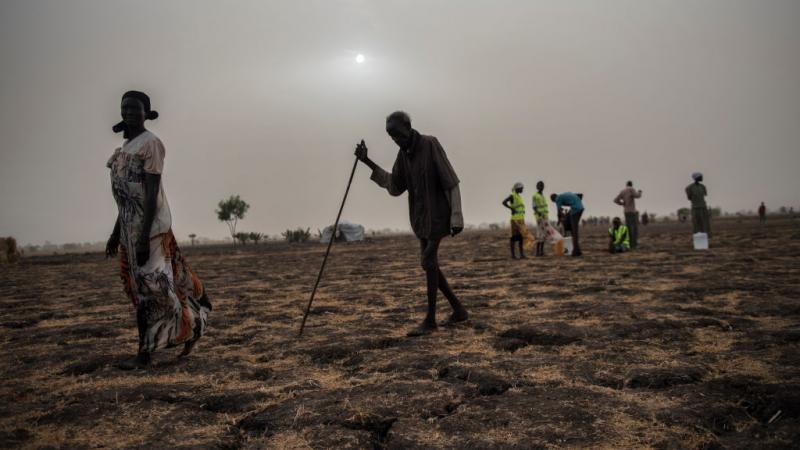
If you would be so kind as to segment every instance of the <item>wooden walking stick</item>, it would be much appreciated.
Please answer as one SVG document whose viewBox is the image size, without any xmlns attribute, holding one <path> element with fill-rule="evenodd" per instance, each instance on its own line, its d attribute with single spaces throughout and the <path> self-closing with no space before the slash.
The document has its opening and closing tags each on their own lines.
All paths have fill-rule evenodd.
<svg viewBox="0 0 800 450">
<path fill-rule="evenodd" d="M 308 316 L 319 284 L 333 243 L 336 237 L 339 221 L 348 195 L 359 160 L 356 158 L 352 168 L 346 190 L 333 227 L 333 232 L 329 242 L 315 283 L 306 309 L 303 318 L 299 332 L 298 337 L 302 336 L 305 324 Z M 362 140 L 362 146 L 365 141 Z"/>
</svg>

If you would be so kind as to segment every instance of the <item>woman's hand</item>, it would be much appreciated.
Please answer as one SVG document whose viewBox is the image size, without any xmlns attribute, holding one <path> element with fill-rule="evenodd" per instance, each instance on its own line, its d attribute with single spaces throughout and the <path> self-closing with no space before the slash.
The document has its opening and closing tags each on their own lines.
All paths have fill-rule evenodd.
<svg viewBox="0 0 800 450">
<path fill-rule="evenodd" d="M 109 238 L 107 242 L 106 248 L 105 250 L 106 258 L 114 257 L 117 255 L 120 242 L 119 234 L 112 234 Z"/>
<path fill-rule="evenodd" d="M 146 237 L 139 239 L 136 244 L 136 250 L 135 248 L 137 265 L 140 267 L 146 264 L 149 259 L 150 255 L 149 239 Z"/>
</svg>

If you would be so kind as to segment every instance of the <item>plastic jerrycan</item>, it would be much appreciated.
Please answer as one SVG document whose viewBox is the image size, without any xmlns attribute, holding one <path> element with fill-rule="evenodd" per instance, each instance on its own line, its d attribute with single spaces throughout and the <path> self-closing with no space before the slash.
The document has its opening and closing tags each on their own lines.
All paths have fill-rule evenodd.
<svg viewBox="0 0 800 450">
<path fill-rule="evenodd" d="M 695 250 L 709 250 L 709 245 L 708 234 L 700 232 L 693 235 L 693 242 Z"/>
</svg>

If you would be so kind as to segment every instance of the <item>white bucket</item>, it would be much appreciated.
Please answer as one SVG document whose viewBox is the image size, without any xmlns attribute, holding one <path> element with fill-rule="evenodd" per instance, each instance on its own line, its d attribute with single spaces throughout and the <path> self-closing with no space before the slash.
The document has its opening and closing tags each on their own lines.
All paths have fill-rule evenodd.
<svg viewBox="0 0 800 450">
<path fill-rule="evenodd" d="M 563 244 L 564 251 L 564 255 L 568 256 L 572 254 L 573 248 L 573 242 L 571 236 L 566 236 L 568 237 L 564 237 Z"/>
<path fill-rule="evenodd" d="M 709 246 L 708 235 L 705 233 L 700 232 L 693 235 L 693 242 L 695 250 L 708 250 Z"/>
</svg>

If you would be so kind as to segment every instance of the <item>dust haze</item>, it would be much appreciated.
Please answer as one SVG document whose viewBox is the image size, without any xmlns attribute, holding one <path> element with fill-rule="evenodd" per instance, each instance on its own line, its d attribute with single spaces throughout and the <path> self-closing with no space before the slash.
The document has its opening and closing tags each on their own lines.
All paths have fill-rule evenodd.
<svg viewBox="0 0 800 450">
<path fill-rule="evenodd" d="M 682 191 L 694 170 L 706 173 L 710 204 L 731 212 L 755 208 L 762 199 L 770 207 L 797 205 L 800 131 L 800 26 L 800 3 L 793 1 L 584 1 L 576 2 L 536 1 L 305 1 L 301 2 L 123 1 L 4 1 L 0 7 L 0 202 L 0 235 L 14 235 L 21 243 L 103 241 L 110 233 L 116 213 L 105 162 L 121 139 L 110 128 L 118 120 L 120 95 L 129 88 L 147 91 L 162 117 L 148 126 L 166 142 L 167 154 L 164 182 L 179 240 L 192 233 L 217 239 L 227 234 L 213 213 L 218 200 L 239 193 L 252 207 L 239 229 L 275 234 L 289 227 L 321 227 L 333 220 L 358 140 L 364 137 L 376 162 L 389 167 L 397 150 L 382 130 L 385 115 L 398 108 L 410 112 L 416 129 L 439 137 L 462 181 L 465 220 L 471 224 L 506 221 L 508 212 L 499 204 L 515 181 L 527 183 L 526 201 L 537 179 L 545 180 L 548 192 L 571 190 L 586 193 L 587 216 L 621 214 L 611 200 L 629 178 L 645 192 L 638 208 L 663 215 L 687 204 Z M 371 185 L 364 167 L 359 168 L 344 217 L 373 229 L 409 229 L 404 200 L 391 199 Z M 363 65 L 354 61 L 358 52 L 366 55 Z"/>
</svg>

